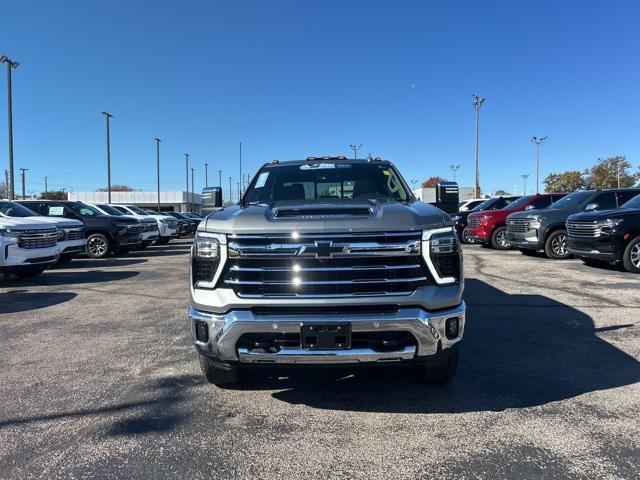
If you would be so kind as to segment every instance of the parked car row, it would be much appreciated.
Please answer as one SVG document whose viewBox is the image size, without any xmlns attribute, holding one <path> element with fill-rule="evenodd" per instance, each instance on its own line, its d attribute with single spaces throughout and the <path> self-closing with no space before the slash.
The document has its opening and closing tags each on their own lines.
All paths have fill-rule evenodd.
<svg viewBox="0 0 640 480">
<path fill-rule="evenodd" d="M 565 259 L 575 255 L 589 264 L 599 263 L 622 264 L 627 271 L 640 273 L 640 188 L 621 188 L 600 190 L 581 190 L 568 194 L 539 194 L 520 197 L 494 197 L 477 206 L 473 210 L 452 215 L 461 241 L 465 243 L 480 243 L 499 250 L 516 248 L 529 255 L 543 254 L 549 259 Z"/>
<path fill-rule="evenodd" d="M 188 228 L 181 228 L 179 219 L 167 214 L 145 211 L 133 205 L 101 204 L 90 204 L 74 201 L 25 200 L 17 201 L 0 200 L 0 273 L 28 277 L 38 275 L 54 263 L 67 263 L 83 252 L 91 258 L 104 258 L 112 254 L 127 253 L 131 248 L 140 249 L 154 243 L 166 244 L 173 238 L 195 231 L 200 220 L 195 215 L 187 217 Z"/>
</svg>

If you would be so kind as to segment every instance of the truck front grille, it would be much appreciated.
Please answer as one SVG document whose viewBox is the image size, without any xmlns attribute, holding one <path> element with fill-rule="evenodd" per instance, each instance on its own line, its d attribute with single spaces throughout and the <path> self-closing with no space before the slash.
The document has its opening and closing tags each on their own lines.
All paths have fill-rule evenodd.
<svg viewBox="0 0 640 480">
<path fill-rule="evenodd" d="M 396 233 L 366 233 L 299 235 L 237 235 L 229 237 L 229 255 L 221 280 L 222 286 L 233 288 L 238 296 L 251 298 L 270 297 L 325 297 L 403 295 L 411 294 L 418 286 L 432 283 L 420 254 L 421 242 L 421 232 L 400 232 Z"/>
<path fill-rule="evenodd" d="M 29 249 L 48 248 L 56 245 L 59 233 L 57 228 L 51 228 L 53 229 L 29 230 L 22 230 L 18 235 L 18 245 L 20 248 Z"/>
<path fill-rule="evenodd" d="M 480 221 L 479 217 L 473 217 L 469 216 L 468 219 L 467 226 L 473 228 L 479 227 Z"/>
<path fill-rule="evenodd" d="M 573 237 L 592 238 L 598 237 L 601 235 L 601 231 L 600 226 L 595 223 L 577 222 L 569 222 L 569 220 L 566 224 L 568 234 Z"/>
<path fill-rule="evenodd" d="M 512 219 L 507 219 L 507 231 L 515 233 L 524 233 L 530 231 L 530 220 L 526 218 L 516 218 Z"/>
</svg>

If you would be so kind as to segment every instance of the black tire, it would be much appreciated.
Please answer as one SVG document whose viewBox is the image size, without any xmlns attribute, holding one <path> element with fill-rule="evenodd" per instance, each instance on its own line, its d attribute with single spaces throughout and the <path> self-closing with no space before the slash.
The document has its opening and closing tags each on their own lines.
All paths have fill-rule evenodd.
<svg viewBox="0 0 640 480">
<path fill-rule="evenodd" d="M 511 246 L 506 239 L 506 230 L 507 230 L 506 226 L 501 226 L 496 228 L 493 233 L 491 237 L 491 244 L 492 248 L 499 250 L 507 250 L 511 249 Z"/>
<path fill-rule="evenodd" d="M 60 264 L 65 264 L 71 262 L 77 255 L 77 253 L 70 253 L 64 254 L 60 254 L 58 262 Z"/>
<path fill-rule="evenodd" d="M 545 243 L 545 254 L 548 258 L 556 260 L 569 259 L 571 256 L 567 249 L 566 230 L 557 230 L 550 234 Z"/>
<path fill-rule="evenodd" d="M 40 267 L 28 267 L 21 269 L 15 271 L 14 274 L 20 278 L 29 278 L 34 277 L 39 275 L 45 271 L 46 267 L 38 266 Z"/>
<path fill-rule="evenodd" d="M 461 242 L 464 244 L 473 244 L 475 243 L 473 239 L 469 236 L 467 231 L 467 227 L 465 227 L 462 232 L 460 236 Z"/>
<path fill-rule="evenodd" d="M 432 366 L 419 366 L 420 379 L 428 383 L 441 385 L 446 383 L 454 377 L 457 369 L 458 361 L 458 350 L 449 354 L 442 362 Z"/>
<path fill-rule="evenodd" d="M 199 361 L 202 372 L 208 382 L 216 385 L 217 386 L 223 386 L 235 384 L 239 382 L 239 371 L 237 367 L 229 366 L 226 368 L 221 368 L 214 365 L 205 355 L 199 355 Z"/>
<path fill-rule="evenodd" d="M 640 237 L 636 237 L 636 238 L 630 241 L 625 250 L 623 254 L 623 265 L 626 271 L 633 273 L 640 273 Z"/>
<path fill-rule="evenodd" d="M 538 254 L 537 251 L 528 249 L 520 249 L 520 251 L 523 255 L 531 257 L 537 257 Z"/>
<path fill-rule="evenodd" d="M 169 243 L 170 239 L 169 237 L 160 237 L 157 243 L 161 245 L 165 245 Z"/>
<path fill-rule="evenodd" d="M 96 259 L 100 259 L 108 257 L 111 251 L 111 242 L 109 238 L 105 235 L 100 233 L 92 233 L 87 239 L 86 252 L 89 257 Z"/>
</svg>

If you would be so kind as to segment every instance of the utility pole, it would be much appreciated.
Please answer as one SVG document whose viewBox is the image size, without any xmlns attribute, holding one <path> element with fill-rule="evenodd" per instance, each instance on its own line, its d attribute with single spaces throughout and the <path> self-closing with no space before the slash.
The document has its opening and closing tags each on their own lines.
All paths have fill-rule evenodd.
<svg viewBox="0 0 640 480">
<path fill-rule="evenodd" d="M 546 135 L 542 137 L 531 137 L 531 141 L 536 145 L 536 193 L 539 193 L 539 152 L 540 144 L 544 142 L 548 137 Z"/>
<path fill-rule="evenodd" d="M 194 168 L 191 168 L 191 210 L 189 211 L 194 212 L 195 210 L 195 205 L 194 186 Z"/>
<path fill-rule="evenodd" d="M 20 168 L 21 174 L 22 194 L 22 199 L 24 200 L 26 199 L 25 192 L 25 172 L 29 170 L 25 168 Z"/>
<path fill-rule="evenodd" d="M 475 111 L 476 120 L 475 131 L 475 160 L 474 164 L 475 170 L 474 197 L 479 198 L 480 191 L 479 168 L 479 112 L 481 107 L 485 101 L 485 98 L 481 98 L 477 95 L 473 93 L 473 107 Z"/>
<path fill-rule="evenodd" d="M 110 153 L 110 119 L 114 116 L 108 112 L 103 111 L 102 114 L 105 115 L 106 121 L 106 137 L 107 159 L 107 185 L 108 199 L 108 203 L 111 203 L 111 176 Z"/>
<path fill-rule="evenodd" d="M 229 180 L 229 198 L 230 206 L 233 202 L 232 201 L 232 178 L 230 175 Z"/>
<path fill-rule="evenodd" d="M 222 171 L 220 170 L 218 170 L 219 176 L 219 186 L 221 189 L 221 183 Z"/>
<path fill-rule="evenodd" d="M 7 169 L 4 170 L 5 178 L 5 189 L 4 196 L 5 194 L 8 199 L 9 197 L 9 174 Z"/>
<path fill-rule="evenodd" d="M 361 149 L 363 145 L 364 144 L 355 145 L 357 144 L 350 144 L 349 147 L 353 150 L 354 154 L 354 160 L 358 159 L 357 158 L 357 151 Z"/>
<path fill-rule="evenodd" d="M 5 63 L 7 66 L 7 84 L 8 100 L 7 104 L 8 116 L 8 144 L 9 166 L 9 182 L 7 187 L 9 191 L 9 199 L 15 200 L 15 191 L 14 168 L 13 145 L 12 107 L 12 69 L 16 69 L 19 65 L 19 62 L 13 61 L 3 54 L 0 58 L 0 63 Z"/>
<path fill-rule="evenodd" d="M 186 183 L 187 207 L 187 211 L 190 211 L 189 186 L 189 154 L 185 152 L 186 170 Z"/>
<path fill-rule="evenodd" d="M 460 169 L 460 165 L 456 165 L 452 164 L 450 167 L 453 173 L 453 181 L 456 182 L 456 172 Z"/>
<path fill-rule="evenodd" d="M 529 176 L 529 174 L 522 174 L 521 176 L 523 180 L 524 184 L 523 189 L 523 196 L 527 194 L 527 180 Z"/>
<path fill-rule="evenodd" d="M 205 162 L 204 164 L 205 168 L 205 188 L 208 187 L 208 163 Z"/>
<path fill-rule="evenodd" d="M 617 181 L 617 188 L 620 188 L 620 159 L 618 158 L 616 162 Z"/>
<path fill-rule="evenodd" d="M 44 177 L 45 191 L 45 197 L 47 196 L 48 192 L 48 176 L 46 176 Z"/>
<path fill-rule="evenodd" d="M 155 138 L 156 144 L 156 149 L 157 171 L 157 211 L 160 212 L 160 145 L 161 139 L 159 138 Z"/>
<path fill-rule="evenodd" d="M 240 142 L 239 147 L 239 174 L 240 174 L 239 178 L 242 179 L 242 142 Z"/>
</svg>

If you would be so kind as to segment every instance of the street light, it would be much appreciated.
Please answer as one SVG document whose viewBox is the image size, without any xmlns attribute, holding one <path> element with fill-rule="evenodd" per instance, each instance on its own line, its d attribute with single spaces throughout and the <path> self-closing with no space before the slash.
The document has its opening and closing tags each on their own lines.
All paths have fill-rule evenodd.
<svg viewBox="0 0 640 480">
<path fill-rule="evenodd" d="M 2 55 L 0 58 L 0 63 L 5 63 L 7 66 L 7 84 L 8 100 L 7 104 L 8 116 L 8 138 L 9 172 L 9 184 L 7 188 L 9 189 L 9 199 L 15 200 L 14 168 L 13 145 L 12 107 L 12 79 L 11 70 L 16 68 L 19 66 L 19 62 L 11 60 L 8 56 Z"/>
<path fill-rule="evenodd" d="M 233 204 L 232 197 L 232 178 L 233 177 L 229 176 L 229 199 L 230 205 Z"/>
<path fill-rule="evenodd" d="M 110 205 L 111 201 L 111 176 L 110 153 L 110 119 L 114 116 L 108 112 L 102 112 L 102 114 L 105 115 L 106 121 L 106 137 L 107 159 L 107 182 L 108 202 Z"/>
<path fill-rule="evenodd" d="M 475 111 L 476 115 L 475 136 L 475 160 L 474 164 L 475 170 L 474 198 L 478 198 L 480 192 L 479 169 L 479 112 L 481 107 L 485 101 L 485 98 L 481 98 L 477 95 L 473 93 L 473 107 Z"/>
<path fill-rule="evenodd" d="M 350 144 L 349 147 L 353 150 L 354 154 L 354 160 L 357 159 L 357 151 L 361 149 L 363 145 L 363 144 L 356 145 L 354 144 Z"/>
<path fill-rule="evenodd" d="M 221 189 L 221 184 L 222 172 L 221 170 L 218 170 L 219 176 L 219 186 Z"/>
<path fill-rule="evenodd" d="M 160 211 L 160 145 L 161 139 L 159 138 L 155 138 L 156 144 L 156 149 L 157 171 L 157 208 L 158 214 Z"/>
<path fill-rule="evenodd" d="M 205 168 L 205 188 L 208 187 L 208 163 L 205 162 L 204 164 Z"/>
<path fill-rule="evenodd" d="M 452 170 L 453 174 L 453 181 L 456 182 L 456 174 L 459 169 L 460 169 L 460 165 L 456 165 L 452 164 L 451 166 L 450 164 L 450 169 Z"/>
<path fill-rule="evenodd" d="M 545 136 L 541 137 L 531 137 L 531 141 L 536 145 L 536 193 L 539 193 L 539 152 L 540 144 L 544 142 L 548 137 L 546 134 Z"/>
<path fill-rule="evenodd" d="M 527 180 L 529 176 L 529 174 L 522 174 L 521 177 L 523 179 L 524 185 L 523 191 L 523 195 L 526 195 L 527 189 Z"/>
<path fill-rule="evenodd" d="M 19 169 L 21 172 L 22 194 L 22 198 L 23 200 L 26 199 L 25 192 L 25 172 L 29 170 L 25 168 L 21 168 Z"/>
<path fill-rule="evenodd" d="M 187 207 L 187 211 L 190 211 L 189 194 L 189 154 L 185 152 L 184 157 L 185 155 L 186 167 L 186 185 Z"/>
<path fill-rule="evenodd" d="M 191 208 L 191 212 L 195 211 L 195 206 L 194 187 L 194 168 L 191 168 Z"/>
</svg>

